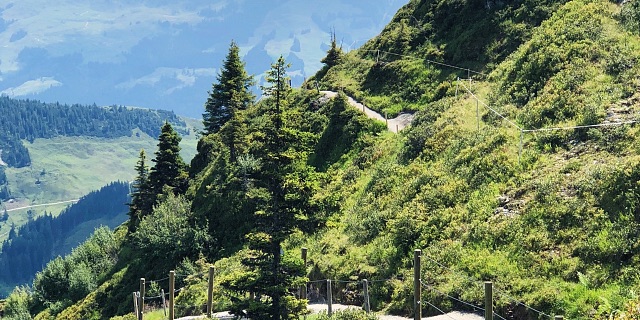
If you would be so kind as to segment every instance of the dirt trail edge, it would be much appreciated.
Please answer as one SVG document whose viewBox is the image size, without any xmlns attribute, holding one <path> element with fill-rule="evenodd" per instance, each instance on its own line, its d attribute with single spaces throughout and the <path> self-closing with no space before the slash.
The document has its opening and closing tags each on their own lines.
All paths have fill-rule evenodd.
<svg viewBox="0 0 640 320">
<path fill-rule="evenodd" d="M 446 314 L 430 317 L 424 317 L 421 319 L 434 320 L 482 320 L 485 318 L 475 313 L 466 313 L 454 311 Z M 326 304 L 318 304 L 314 303 L 308 305 L 309 311 L 313 314 L 324 312 L 328 309 Z M 379 320 L 410 320 L 414 318 L 407 318 L 398 316 L 382 315 L 377 315 Z M 218 313 L 214 313 L 213 318 L 216 319 L 233 319 L 233 315 L 227 312 L 220 312 Z M 337 304 L 332 304 L 333 311 L 349 309 L 360 309 L 360 307 Z M 205 319 L 205 316 L 190 316 L 176 319 L 177 320 L 188 320 Z"/>
<path fill-rule="evenodd" d="M 357 101 L 351 97 L 348 97 L 348 103 L 355 108 L 365 113 L 369 118 L 384 122 L 386 122 L 388 130 L 392 132 L 397 133 L 402 130 L 407 126 L 410 125 L 414 117 L 415 114 L 403 113 L 392 119 L 385 119 L 382 115 L 371 109 L 367 107 L 363 104 Z M 329 99 L 335 98 L 338 94 L 337 92 L 329 91 L 320 91 L 323 96 Z"/>
</svg>

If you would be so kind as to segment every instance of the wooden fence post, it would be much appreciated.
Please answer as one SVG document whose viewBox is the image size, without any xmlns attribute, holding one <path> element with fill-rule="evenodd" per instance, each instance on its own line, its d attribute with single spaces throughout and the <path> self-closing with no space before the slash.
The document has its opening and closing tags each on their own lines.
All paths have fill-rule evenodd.
<svg viewBox="0 0 640 320">
<path fill-rule="evenodd" d="M 301 249 L 301 257 L 303 261 L 303 263 L 305 275 L 306 277 L 307 269 L 307 250 L 309 250 L 305 247 L 304 247 L 302 248 Z M 307 286 L 305 283 L 300 289 L 300 299 L 307 299 Z"/>
<path fill-rule="evenodd" d="M 138 296 L 137 292 L 133 292 L 133 299 L 134 309 L 134 313 L 136 317 L 137 319 L 139 314 L 138 307 Z"/>
<path fill-rule="evenodd" d="M 169 320 L 174 320 L 175 316 L 174 309 L 174 304 L 175 284 L 175 271 L 170 271 L 169 276 Z"/>
<path fill-rule="evenodd" d="M 485 320 L 493 320 L 493 283 L 490 281 L 486 281 L 485 284 Z"/>
<path fill-rule="evenodd" d="M 327 309 L 327 313 L 329 317 L 332 315 L 332 295 L 331 280 L 329 279 L 327 279 L 327 301 L 328 305 Z"/>
<path fill-rule="evenodd" d="M 209 276 L 207 306 L 207 316 L 208 318 L 212 318 L 213 308 L 212 304 L 213 302 L 213 297 L 214 277 L 214 267 L 210 265 L 209 270 Z"/>
<path fill-rule="evenodd" d="M 479 107 L 479 100 L 476 96 L 476 109 L 477 125 L 477 131 L 480 131 L 480 124 Z"/>
<path fill-rule="evenodd" d="M 167 316 L 167 308 L 165 296 L 165 292 L 164 289 L 161 289 L 162 301 L 163 308 L 164 314 L 164 316 Z"/>
<path fill-rule="evenodd" d="M 522 154 L 523 150 L 523 146 L 524 130 L 521 129 L 520 132 L 520 139 L 518 157 L 518 164 L 520 164 Z"/>
<path fill-rule="evenodd" d="M 363 284 L 364 302 L 364 307 L 366 312 L 369 313 L 370 313 L 370 304 L 368 286 L 368 281 L 367 279 L 363 279 Z"/>
<path fill-rule="evenodd" d="M 421 320 L 422 316 L 421 295 L 421 249 L 415 249 L 414 252 L 414 320 Z"/>
<path fill-rule="evenodd" d="M 145 289 L 145 280 L 144 278 L 140 278 L 140 294 L 139 298 L 138 309 L 139 313 L 138 314 L 138 318 L 139 320 L 143 320 L 144 305 Z"/>
</svg>

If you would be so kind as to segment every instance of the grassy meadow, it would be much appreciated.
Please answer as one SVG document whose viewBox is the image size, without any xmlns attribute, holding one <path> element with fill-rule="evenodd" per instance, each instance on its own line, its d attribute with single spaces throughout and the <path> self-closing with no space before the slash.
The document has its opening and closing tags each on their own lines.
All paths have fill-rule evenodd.
<svg viewBox="0 0 640 320">
<path fill-rule="evenodd" d="M 32 161 L 31 166 L 22 168 L 7 168 L 6 172 L 11 193 L 14 198 L 13 203 L 3 202 L 0 210 L 6 207 L 9 211 L 9 220 L 0 223 L 0 243 L 6 239 L 12 224 L 19 226 L 28 221 L 28 209 L 10 210 L 16 208 L 78 199 L 91 191 L 96 190 L 113 181 L 131 181 L 135 176 L 134 167 L 142 148 L 147 152 L 147 165 L 151 166 L 153 154 L 157 148 L 157 139 L 135 129 L 131 136 L 112 139 L 89 137 L 58 137 L 51 139 L 37 139 L 32 143 L 24 142 L 29 151 Z M 200 121 L 188 119 L 187 124 L 190 134 L 182 137 L 182 156 L 188 164 L 196 152 L 197 140 L 196 133 Z M 47 212 L 56 215 L 71 203 L 45 205 L 32 208 L 34 218 Z"/>
</svg>

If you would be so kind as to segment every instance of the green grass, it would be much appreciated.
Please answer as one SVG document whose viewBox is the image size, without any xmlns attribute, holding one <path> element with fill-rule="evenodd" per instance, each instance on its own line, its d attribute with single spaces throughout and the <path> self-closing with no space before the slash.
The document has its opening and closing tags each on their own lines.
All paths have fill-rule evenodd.
<svg viewBox="0 0 640 320">
<path fill-rule="evenodd" d="M 149 320 L 162 320 L 169 319 L 167 318 L 169 317 L 164 315 L 164 311 L 162 309 L 158 309 L 160 310 L 157 310 L 150 312 L 144 314 L 144 319 Z"/>
</svg>

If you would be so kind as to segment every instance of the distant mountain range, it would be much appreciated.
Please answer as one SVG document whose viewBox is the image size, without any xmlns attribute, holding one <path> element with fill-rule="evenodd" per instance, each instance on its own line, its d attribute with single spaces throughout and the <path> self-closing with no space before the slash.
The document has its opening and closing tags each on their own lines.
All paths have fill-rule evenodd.
<svg viewBox="0 0 640 320">
<path fill-rule="evenodd" d="M 41 0 L 23 0 L 0 5 L 0 94 L 12 97 L 37 99 L 49 102 L 79 103 L 105 105 L 117 104 L 174 110 L 178 114 L 194 117 L 201 117 L 204 101 L 231 40 L 235 40 L 241 47 L 248 71 L 258 77 L 269 67 L 271 62 L 282 53 L 292 65 L 290 70 L 294 84 L 298 84 L 321 67 L 320 61 L 328 47 L 332 28 L 345 50 L 356 48 L 379 32 L 407 0 L 334 0 L 318 1 L 284 0 L 155 1 L 109 0 L 82 2 L 63 0 L 52 2 Z"/>
</svg>

